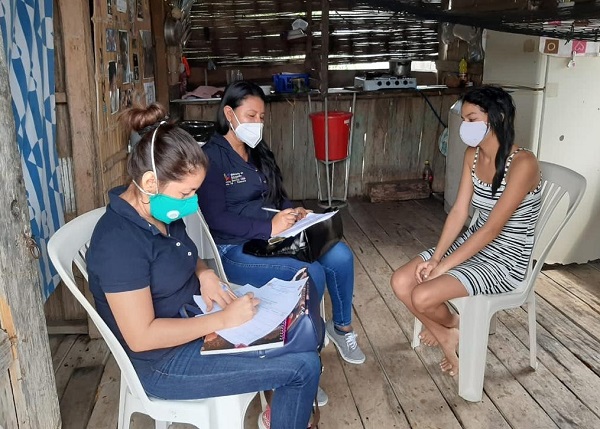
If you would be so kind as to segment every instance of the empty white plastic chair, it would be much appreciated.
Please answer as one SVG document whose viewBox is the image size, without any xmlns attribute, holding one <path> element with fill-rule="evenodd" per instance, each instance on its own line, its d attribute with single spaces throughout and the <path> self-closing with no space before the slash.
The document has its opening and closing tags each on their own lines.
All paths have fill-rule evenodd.
<svg viewBox="0 0 600 429">
<path fill-rule="evenodd" d="M 77 287 L 73 273 L 73 262 L 77 266 L 87 280 L 85 253 L 96 223 L 105 211 L 105 208 L 100 208 L 82 215 L 67 223 L 53 235 L 48 244 L 48 252 L 51 260 L 64 283 L 87 312 L 106 342 L 121 371 L 121 381 L 118 425 L 119 429 L 129 429 L 131 415 L 135 412 L 146 414 L 154 419 L 156 429 L 167 429 L 171 422 L 186 423 L 194 425 L 200 429 L 217 428 L 225 429 L 234 428 L 243 428 L 244 418 L 247 408 L 256 393 L 252 393 L 186 401 L 164 400 L 149 398 L 143 388 L 131 362 L 124 349 L 94 308 Z"/>
<path fill-rule="evenodd" d="M 459 395 L 466 400 L 476 402 L 481 401 L 487 354 L 488 335 L 495 330 L 490 328 L 490 322 L 495 323 L 494 314 L 500 310 L 515 308 L 527 303 L 529 330 L 530 366 L 537 369 L 536 315 L 535 294 L 534 289 L 535 281 L 554 242 L 580 202 L 586 187 L 586 178 L 567 168 L 558 165 L 539 161 L 543 177 L 541 209 L 535 231 L 535 239 L 532 255 L 523 285 L 519 288 L 509 293 L 458 298 L 448 301 L 460 315 L 459 338 Z M 569 198 L 566 210 L 558 221 L 554 218 L 550 225 L 548 222 L 562 198 Z M 412 346 L 417 347 L 420 343 L 419 335 L 422 329 L 422 323 L 415 318 Z M 473 223 L 478 215 L 476 211 Z"/>
</svg>

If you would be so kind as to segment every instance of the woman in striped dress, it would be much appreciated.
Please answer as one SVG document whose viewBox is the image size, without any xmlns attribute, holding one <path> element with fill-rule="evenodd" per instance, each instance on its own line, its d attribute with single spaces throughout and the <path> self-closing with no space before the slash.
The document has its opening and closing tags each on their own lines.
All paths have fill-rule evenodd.
<svg viewBox="0 0 600 429">
<path fill-rule="evenodd" d="M 515 289 L 523 281 L 533 245 L 535 223 L 539 215 L 541 175 L 537 161 L 533 153 L 515 145 L 514 126 L 515 108 L 511 96 L 500 87 L 484 86 L 469 91 L 462 99 L 460 137 L 468 147 L 465 152 L 462 176 L 456 201 L 448 215 L 436 247 L 425 251 L 395 272 L 390 280 L 394 293 L 423 324 L 425 328 L 420 337 L 424 344 L 432 346 L 440 344 L 445 356 L 440 365 L 442 370 L 453 376 L 458 373 L 458 358 L 456 352 L 458 344 L 458 316 L 451 313 L 445 304 L 447 300 L 470 295 L 504 293 Z M 478 221 L 459 236 L 469 215 L 470 202 L 480 213 Z"/>
</svg>

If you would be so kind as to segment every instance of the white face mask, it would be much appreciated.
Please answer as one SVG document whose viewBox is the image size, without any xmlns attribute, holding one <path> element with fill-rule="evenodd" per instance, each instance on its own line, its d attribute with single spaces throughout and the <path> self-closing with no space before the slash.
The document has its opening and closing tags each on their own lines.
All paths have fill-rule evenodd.
<svg viewBox="0 0 600 429">
<path fill-rule="evenodd" d="M 477 147 L 483 140 L 487 135 L 489 131 L 489 128 L 487 123 L 483 121 L 479 121 L 473 122 L 463 121 L 460 126 L 459 130 L 459 134 L 464 143 L 472 147 Z"/>
<path fill-rule="evenodd" d="M 241 123 L 237 117 L 234 112 L 232 112 L 234 116 L 238 123 L 238 127 L 234 128 L 230 122 L 230 125 L 239 139 L 251 148 L 255 148 L 262 139 L 263 122 L 255 123 Z"/>
</svg>

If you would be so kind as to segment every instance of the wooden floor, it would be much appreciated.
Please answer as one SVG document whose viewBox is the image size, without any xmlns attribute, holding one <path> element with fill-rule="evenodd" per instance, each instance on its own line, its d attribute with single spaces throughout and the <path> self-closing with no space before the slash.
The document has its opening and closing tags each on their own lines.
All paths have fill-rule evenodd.
<svg viewBox="0 0 600 429">
<path fill-rule="evenodd" d="M 425 347 L 411 349 L 412 318 L 391 293 L 389 282 L 392 271 L 426 247 L 434 245 L 439 235 L 445 215 L 440 202 L 432 199 L 395 203 L 372 204 L 354 199 L 344 211 L 345 238 L 355 254 L 355 271 L 354 326 L 359 335 L 358 340 L 368 359 L 362 366 L 344 363 L 331 345 L 323 350 L 324 370 L 321 385 L 329 395 L 329 404 L 321 409 L 321 428 L 527 428 L 600 428 L 600 262 L 545 268 L 537 282 L 539 367 L 536 372 L 529 368 L 528 359 L 526 312 L 520 309 L 499 313 L 496 335 L 490 336 L 483 402 L 469 403 L 458 397 L 456 380 L 442 374 L 437 366 L 441 356 L 439 350 Z M 91 341 L 85 336 L 52 336 L 51 344 L 64 429 L 116 429 L 119 371 L 102 341 Z M 246 429 L 255 429 L 258 405 L 256 400 L 247 413 Z M 145 416 L 136 416 L 132 427 L 136 429 L 152 427 L 152 421 Z M 179 429 L 189 426 L 173 425 Z"/>
</svg>

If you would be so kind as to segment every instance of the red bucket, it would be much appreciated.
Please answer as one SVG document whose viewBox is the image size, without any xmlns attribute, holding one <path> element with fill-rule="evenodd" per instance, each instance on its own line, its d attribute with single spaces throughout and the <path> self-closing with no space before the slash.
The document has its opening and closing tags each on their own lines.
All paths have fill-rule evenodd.
<svg viewBox="0 0 600 429">
<path fill-rule="evenodd" d="M 316 112 L 309 115 L 312 123 L 315 151 L 316 158 L 323 161 L 338 161 L 344 159 L 348 156 L 348 150 L 350 130 L 350 124 L 352 113 L 339 111 L 329 111 L 327 115 L 328 117 L 328 133 L 329 147 L 328 156 L 326 160 L 325 141 L 325 112 Z"/>
</svg>

